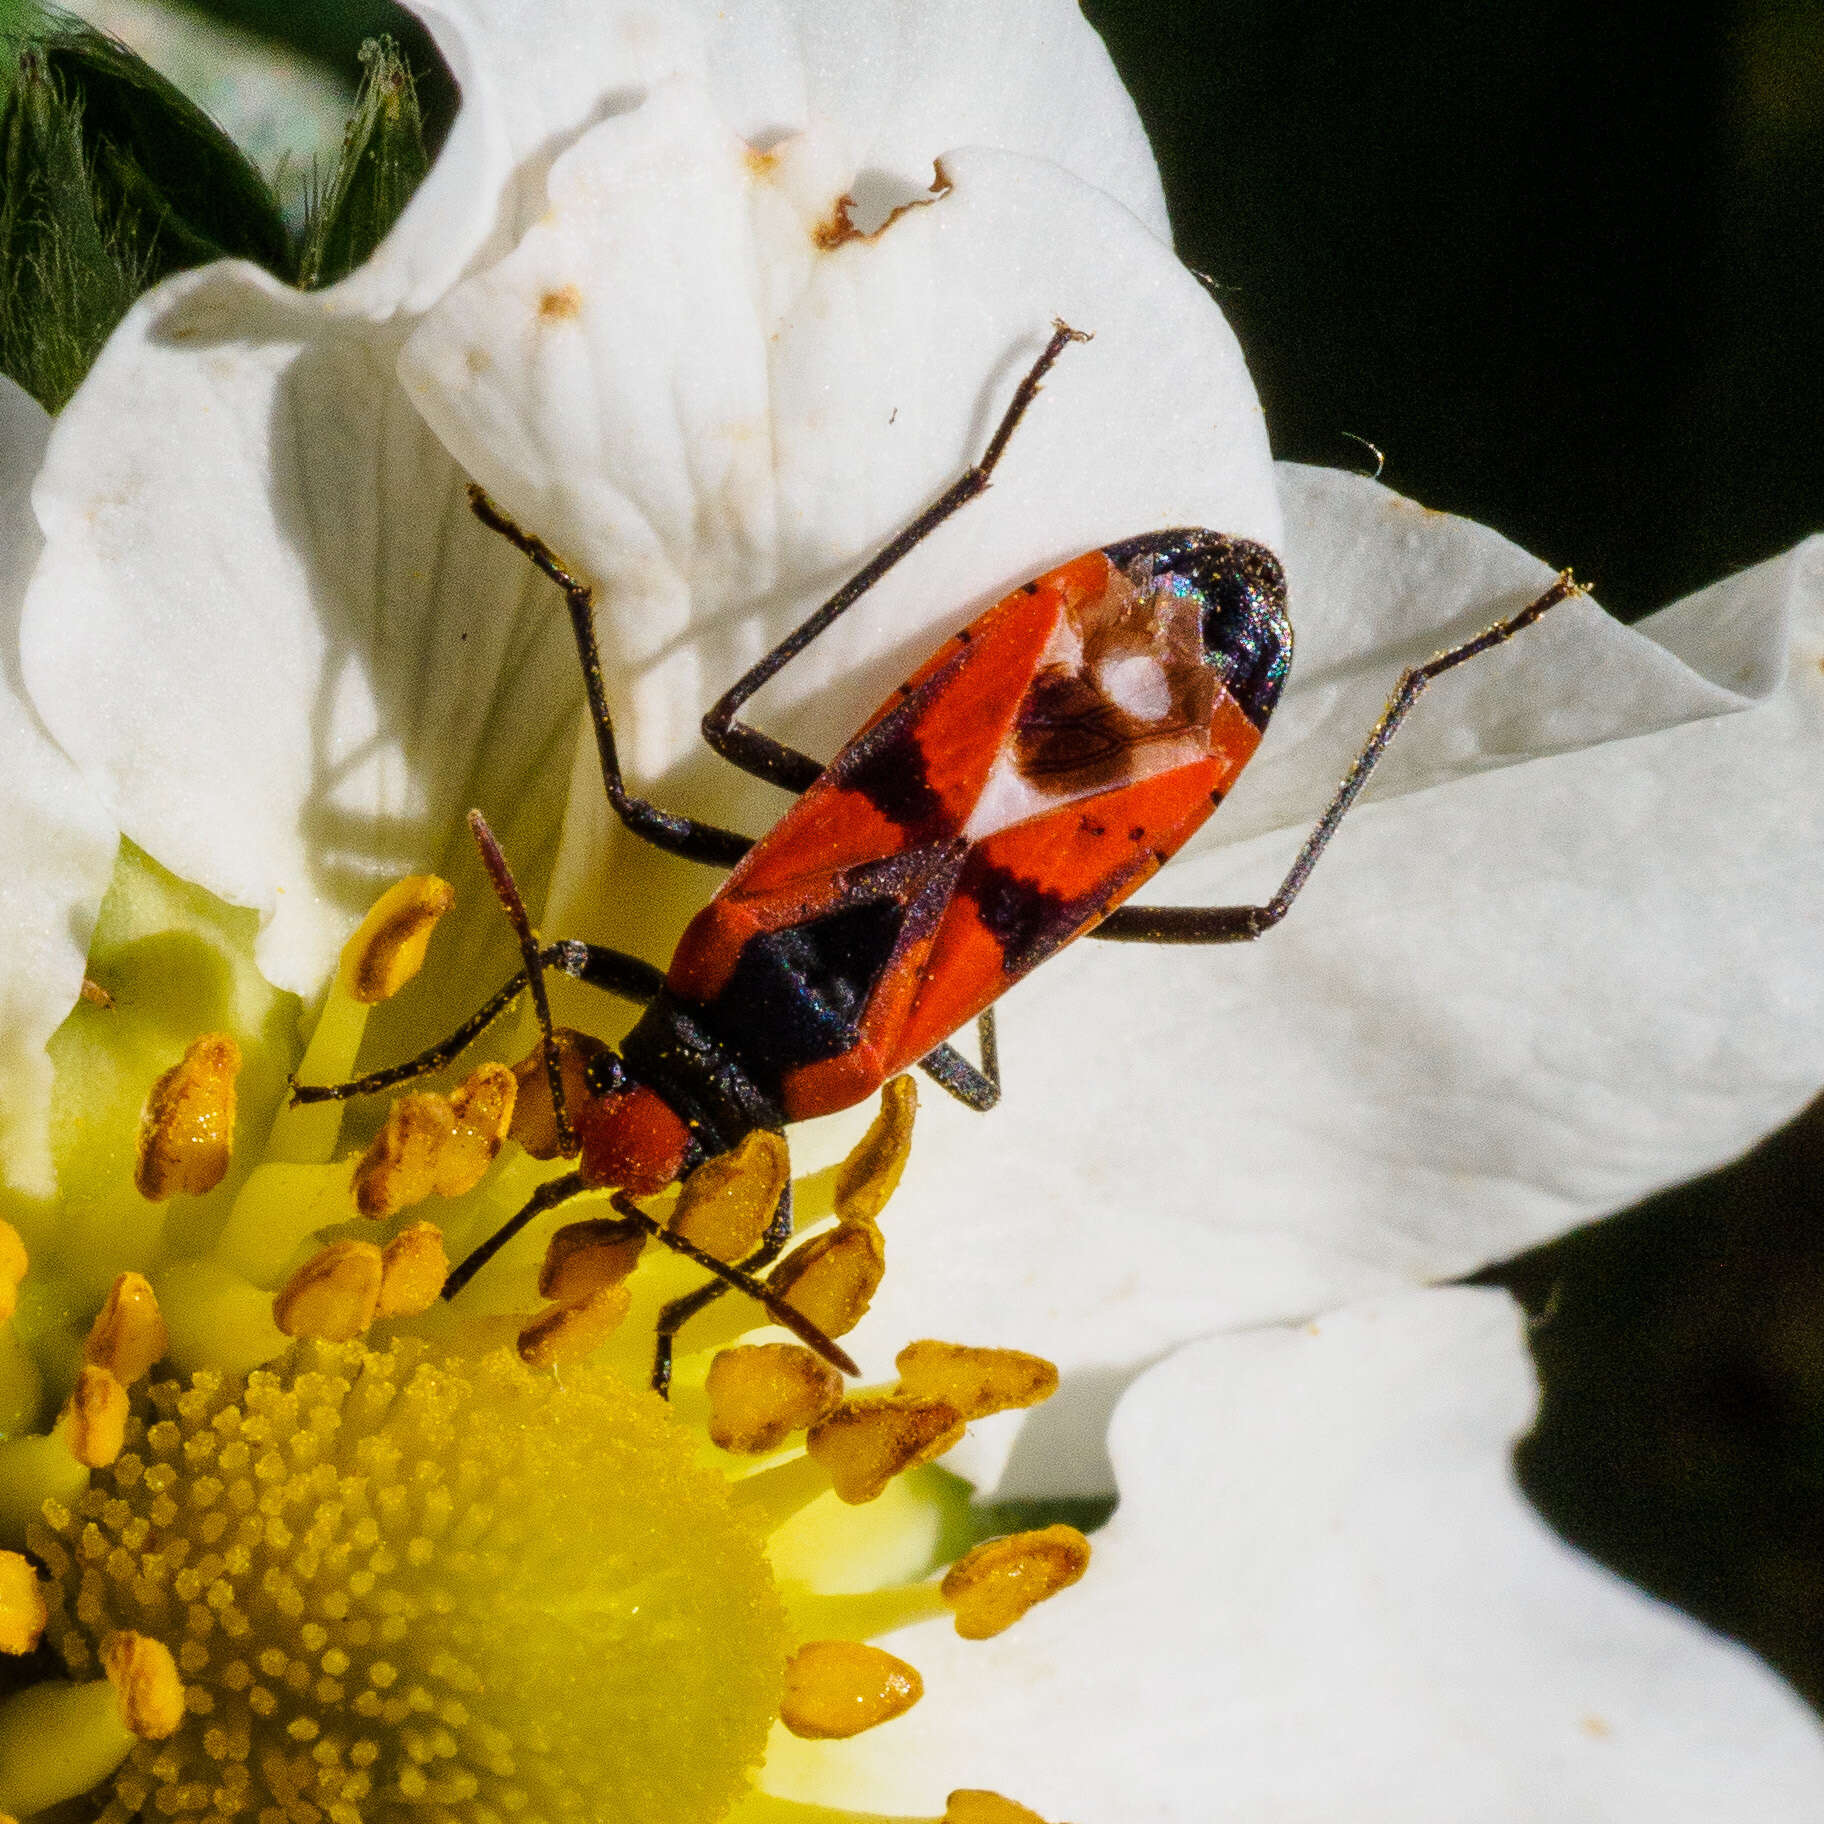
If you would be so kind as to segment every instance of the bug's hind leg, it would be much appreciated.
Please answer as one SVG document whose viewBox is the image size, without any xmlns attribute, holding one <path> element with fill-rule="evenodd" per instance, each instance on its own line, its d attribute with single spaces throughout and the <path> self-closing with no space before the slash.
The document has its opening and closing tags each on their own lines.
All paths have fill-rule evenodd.
<svg viewBox="0 0 1824 1824">
<path fill-rule="evenodd" d="M 478 485 L 469 484 L 470 507 L 480 521 L 516 547 L 563 592 L 580 661 L 606 794 L 613 810 L 630 831 L 663 850 L 711 866 L 732 867 L 752 846 L 752 839 L 702 821 L 666 811 L 629 792 L 624 784 L 603 679 L 603 669 L 594 626 L 592 589 L 569 572 L 547 545 L 506 516 Z"/>
<path fill-rule="evenodd" d="M 1043 378 L 1070 342 L 1089 340 L 1088 335 L 1058 322 L 1048 344 L 1021 381 L 983 456 L 791 634 L 759 660 L 705 715 L 702 725 L 705 740 L 718 754 L 746 772 L 793 792 L 803 792 L 821 775 L 823 764 L 736 719 L 737 713 L 758 690 L 825 631 L 931 533 L 959 509 L 984 491 L 1016 428 L 1038 394 Z"/>
<path fill-rule="evenodd" d="M 1517 614 L 1404 674 L 1370 736 L 1322 816 L 1304 842 L 1276 893 L 1262 905 L 1223 907 L 1121 907 L 1086 935 L 1104 940 L 1180 944 L 1216 944 L 1257 939 L 1283 919 L 1345 815 L 1350 809 L 1404 718 L 1435 677 L 1508 640 L 1581 589 L 1566 570 L 1554 585 Z"/>
<path fill-rule="evenodd" d="M 977 1026 L 981 1065 L 972 1064 L 949 1043 L 941 1044 L 919 1061 L 919 1068 L 948 1093 L 976 1112 L 989 1113 L 998 1103 L 1002 1092 L 994 1011 L 991 1006 L 978 1017 Z"/>
<path fill-rule="evenodd" d="M 691 1293 L 671 1301 L 661 1308 L 657 1322 L 651 1387 L 664 1398 L 670 1387 L 675 1336 L 689 1320 L 721 1298 L 732 1287 L 723 1279 L 713 1279 Z M 739 1270 L 750 1277 L 760 1274 L 778 1258 L 793 1233 L 792 1189 L 788 1178 L 759 1247 L 739 1263 Z"/>
</svg>

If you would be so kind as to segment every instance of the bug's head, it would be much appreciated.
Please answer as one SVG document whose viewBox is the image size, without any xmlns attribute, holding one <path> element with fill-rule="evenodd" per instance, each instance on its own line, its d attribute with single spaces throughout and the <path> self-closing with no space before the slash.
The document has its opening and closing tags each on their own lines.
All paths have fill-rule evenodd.
<svg viewBox="0 0 1824 1824">
<path fill-rule="evenodd" d="M 580 1148 L 579 1170 L 590 1188 L 621 1188 L 637 1196 L 653 1194 L 677 1180 L 696 1160 L 698 1148 L 685 1122 L 654 1089 L 636 1079 L 613 1048 L 586 1034 L 560 1027 L 553 1034 L 563 1080 L 565 1108 Z M 514 1067 L 520 1088 L 509 1134 L 536 1158 L 556 1158 L 561 1153 L 542 1046 Z"/>
<path fill-rule="evenodd" d="M 1195 597 L 1200 604 L 1200 628 L 1204 659 L 1257 728 L 1265 728 L 1290 668 L 1293 644 L 1283 568 L 1273 551 L 1254 541 L 1199 528 L 1180 528 L 1133 538 L 1105 548 L 1107 556 L 1137 581 Z"/>
</svg>

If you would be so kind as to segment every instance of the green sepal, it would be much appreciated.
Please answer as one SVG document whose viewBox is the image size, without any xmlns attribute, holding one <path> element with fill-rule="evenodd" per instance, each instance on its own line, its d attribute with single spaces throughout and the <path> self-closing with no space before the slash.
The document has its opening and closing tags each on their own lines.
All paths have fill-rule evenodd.
<svg viewBox="0 0 1824 1824">
<path fill-rule="evenodd" d="M 360 50 L 364 73 L 354 112 L 345 131 L 338 168 L 306 228 L 297 282 L 311 290 L 334 283 L 362 265 L 390 230 L 429 168 L 421 111 L 412 72 L 391 38 L 369 39 Z"/>
<path fill-rule="evenodd" d="M 134 297 L 168 274 L 224 257 L 247 257 L 287 280 L 295 278 L 296 253 L 276 200 L 260 173 L 211 119 L 128 49 L 86 26 L 60 17 L 17 34 L 8 42 L 6 99 L 0 110 L 0 366 L 53 412 L 67 400 Z"/>
</svg>

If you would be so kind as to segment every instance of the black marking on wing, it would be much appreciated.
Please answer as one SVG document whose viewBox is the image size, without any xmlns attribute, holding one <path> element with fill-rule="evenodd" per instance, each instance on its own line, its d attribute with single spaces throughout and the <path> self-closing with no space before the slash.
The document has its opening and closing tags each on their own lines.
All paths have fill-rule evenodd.
<svg viewBox="0 0 1824 1824">
<path fill-rule="evenodd" d="M 1077 936 L 1084 927 L 1102 917 L 1125 887 L 1127 877 L 1099 886 L 1094 892 L 1072 898 L 1059 894 L 1026 877 L 984 861 L 978 851 L 965 869 L 957 891 L 974 902 L 979 920 L 1001 947 L 1004 971 L 1009 979 L 1025 974 Z"/>
</svg>

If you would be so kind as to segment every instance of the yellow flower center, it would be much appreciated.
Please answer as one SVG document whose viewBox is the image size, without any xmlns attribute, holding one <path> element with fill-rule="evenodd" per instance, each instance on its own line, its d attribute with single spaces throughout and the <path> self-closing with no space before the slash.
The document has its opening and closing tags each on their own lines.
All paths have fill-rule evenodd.
<svg viewBox="0 0 1824 1824">
<path fill-rule="evenodd" d="M 500 1351 L 472 1363 L 445 1364 L 404 1338 L 380 1353 L 356 1344 L 302 1344 L 275 1370 L 161 1383 L 136 1402 L 125 1452 L 70 1508 L 51 1503 L 29 1546 L 53 1576 L 49 1635 L 73 1678 L 94 1678 L 108 1637 L 129 1630 L 167 1642 L 184 1683 L 185 1719 L 169 1740 L 138 1742 L 114 1779 L 99 1816 L 110 1824 L 138 1815 L 252 1815 L 269 1824 L 462 1816 L 466 1819 L 608 1817 L 634 1824 L 689 1824 L 722 1816 L 747 1785 L 779 1706 L 790 1639 L 760 1534 L 732 1510 L 727 1479 L 698 1464 L 686 1432 L 608 1373 L 575 1368 L 559 1384 Z"/>
<path fill-rule="evenodd" d="M 871 1641 L 945 1614 L 966 1639 L 993 1635 L 1082 1575 L 1089 1547 L 1070 1527 L 1015 1534 L 933 1562 L 945 1496 L 928 1465 L 977 1417 L 1047 1398 L 1056 1370 L 1017 1352 L 922 1341 L 900 1352 L 896 1384 L 846 1389 L 832 1341 L 861 1321 L 886 1265 L 881 1215 L 907 1157 L 916 1098 L 907 1078 L 886 1085 L 878 1119 L 841 1168 L 800 1183 L 795 1207 L 814 1232 L 680 1335 L 672 1410 L 647 1389 L 661 1313 L 755 1250 L 791 1177 L 786 1139 L 764 1132 L 696 1170 L 669 1200 L 604 1216 L 599 1193 L 542 1200 L 562 1175 L 542 1053 L 513 1068 L 483 1060 L 453 1093 L 414 1088 L 390 1103 L 366 1152 L 342 1136 L 339 1104 L 279 1106 L 295 1011 L 251 970 L 252 927 L 126 849 L 89 962 L 114 988 L 80 1008 L 58 1037 L 57 1202 L 9 1205 L 24 1234 L 0 1217 L 0 1655 L 0 1824 L 61 1808 L 86 1819 L 246 1816 L 260 1824 L 557 1824 L 832 1824 L 850 1818 L 767 1792 L 767 1756 L 889 1725 L 921 1698 L 919 1671 Z M 389 890 L 350 945 L 299 1066 L 304 1080 L 347 1084 L 370 1006 L 411 979 L 449 893 L 427 876 Z M 215 961 L 233 994 L 153 999 L 179 938 Z M 1005 1800 L 961 1789 L 948 1824 L 1033 1824 Z M 824 1346 L 738 1341 L 753 1326 L 798 1317 Z M 478 1276 L 449 1270 L 504 1225 L 518 1232 Z M 232 1031 L 183 1031 L 183 1004 L 200 997 Z"/>
</svg>

